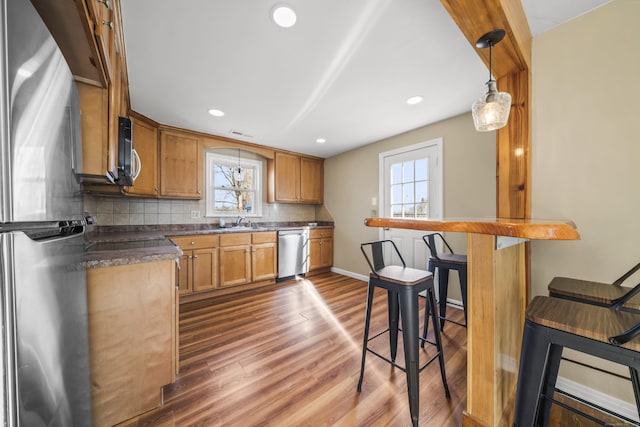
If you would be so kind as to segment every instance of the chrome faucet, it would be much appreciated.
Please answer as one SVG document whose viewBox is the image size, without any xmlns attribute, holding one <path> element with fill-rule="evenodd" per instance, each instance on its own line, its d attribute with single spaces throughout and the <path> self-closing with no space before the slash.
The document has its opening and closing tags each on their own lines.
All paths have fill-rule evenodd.
<svg viewBox="0 0 640 427">
<path fill-rule="evenodd" d="M 245 220 L 245 217 L 239 216 L 238 217 L 235 223 L 236 226 L 240 226 L 243 220 Z"/>
</svg>

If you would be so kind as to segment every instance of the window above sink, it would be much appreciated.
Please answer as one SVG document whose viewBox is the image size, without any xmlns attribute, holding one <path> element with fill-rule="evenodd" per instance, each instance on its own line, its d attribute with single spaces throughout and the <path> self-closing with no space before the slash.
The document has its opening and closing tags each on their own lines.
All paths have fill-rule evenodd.
<svg viewBox="0 0 640 427">
<path fill-rule="evenodd" d="M 262 172 L 263 163 L 259 160 L 249 159 L 243 159 L 240 154 L 236 157 L 211 152 L 207 152 L 205 157 L 206 173 L 206 217 L 226 217 L 233 216 L 254 217 L 262 215 L 262 183 L 263 179 Z"/>
</svg>

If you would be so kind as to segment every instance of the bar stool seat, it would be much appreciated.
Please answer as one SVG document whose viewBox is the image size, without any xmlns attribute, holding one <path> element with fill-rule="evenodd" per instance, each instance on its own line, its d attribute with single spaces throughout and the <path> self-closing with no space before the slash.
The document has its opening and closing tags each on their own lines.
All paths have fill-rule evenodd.
<svg viewBox="0 0 640 427">
<path fill-rule="evenodd" d="M 361 249 L 371 269 L 369 277 L 360 375 L 357 387 L 359 393 L 362 388 L 366 356 L 369 352 L 406 372 L 410 413 L 413 427 L 418 425 L 419 405 L 419 372 L 435 360 L 439 361 L 441 375 L 446 397 L 450 397 L 445 371 L 444 359 L 440 332 L 436 318 L 433 276 L 430 272 L 407 267 L 394 243 L 390 239 L 362 244 Z M 424 340 L 419 335 L 419 294 L 426 291 L 427 304 L 430 304 L 434 327 L 435 342 L 426 341 L 436 346 L 437 352 L 423 366 L 419 366 L 419 343 Z M 369 331 L 375 287 L 387 290 L 389 328 L 369 338 Z M 390 359 L 369 347 L 368 343 L 375 338 L 389 332 L 389 347 Z M 396 363 L 398 331 L 403 333 L 404 359 L 404 367 Z M 393 252 L 402 265 L 386 265 L 383 246 L 393 248 Z M 398 328 L 400 316 L 402 320 L 402 329 Z M 369 248 L 371 252 L 369 257 L 365 248 Z M 373 258 L 373 264 L 369 258 Z"/>
<path fill-rule="evenodd" d="M 637 385 L 640 381 L 638 374 L 640 367 L 640 339 L 632 341 L 632 337 L 621 335 L 620 332 L 636 328 L 640 323 L 640 315 L 557 298 L 536 296 L 527 308 L 525 322 L 519 371 L 514 418 L 514 426 L 548 425 L 551 403 L 555 402 L 554 391 L 572 398 L 576 397 L 555 388 L 563 348 L 568 348 L 627 366 L 629 369 L 638 408 L 640 408 L 640 398 Z M 626 422 L 638 425 L 638 423 L 604 408 L 593 405 L 598 410 L 620 418 Z M 594 418 L 577 410 L 565 407 L 597 422 Z"/>
<path fill-rule="evenodd" d="M 549 296 L 572 300 L 605 307 L 612 307 L 617 304 L 631 292 L 633 292 L 634 288 L 618 286 L 611 284 L 564 277 L 554 277 L 548 286 Z M 622 304 L 622 309 L 640 311 L 640 295 L 635 294 Z"/>
<path fill-rule="evenodd" d="M 612 283 L 604 283 L 565 277 L 556 277 L 549 283 L 548 287 L 549 295 L 554 297 L 572 300 L 607 307 L 611 307 L 618 306 L 624 310 L 640 311 L 640 296 L 635 295 L 640 292 L 640 284 L 632 288 L 621 285 L 640 269 L 640 262 Z"/>
</svg>

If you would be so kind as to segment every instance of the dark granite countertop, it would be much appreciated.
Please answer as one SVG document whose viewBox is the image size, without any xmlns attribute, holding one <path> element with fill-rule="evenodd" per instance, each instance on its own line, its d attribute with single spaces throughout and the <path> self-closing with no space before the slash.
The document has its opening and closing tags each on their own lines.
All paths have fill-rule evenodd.
<svg viewBox="0 0 640 427">
<path fill-rule="evenodd" d="M 170 259 L 178 260 L 183 252 L 166 237 L 171 236 L 249 232 L 276 231 L 303 227 L 316 228 L 333 228 L 333 222 L 318 222 L 313 223 L 303 222 L 256 223 L 249 227 L 229 227 L 221 228 L 215 224 L 158 225 L 154 226 L 108 226 L 98 227 L 86 235 L 87 247 L 85 258 L 87 268 L 94 268 L 159 261 Z"/>
</svg>

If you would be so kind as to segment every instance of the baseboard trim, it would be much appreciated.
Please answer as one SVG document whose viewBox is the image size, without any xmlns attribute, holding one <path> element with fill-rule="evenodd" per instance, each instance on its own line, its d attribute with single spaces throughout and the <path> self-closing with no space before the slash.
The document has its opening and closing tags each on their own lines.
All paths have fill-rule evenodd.
<svg viewBox="0 0 640 427">
<path fill-rule="evenodd" d="M 586 401 L 611 410 L 632 420 L 640 421 L 636 406 L 632 404 L 603 393 L 599 391 L 559 376 L 556 382 L 556 388 L 576 396 Z"/>
<path fill-rule="evenodd" d="M 335 273 L 339 274 L 359 280 L 366 282 L 368 282 L 368 276 L 363 275 L 349 271 L 334 267 L 331 267 L 331 271 Z"/>
</svg>

